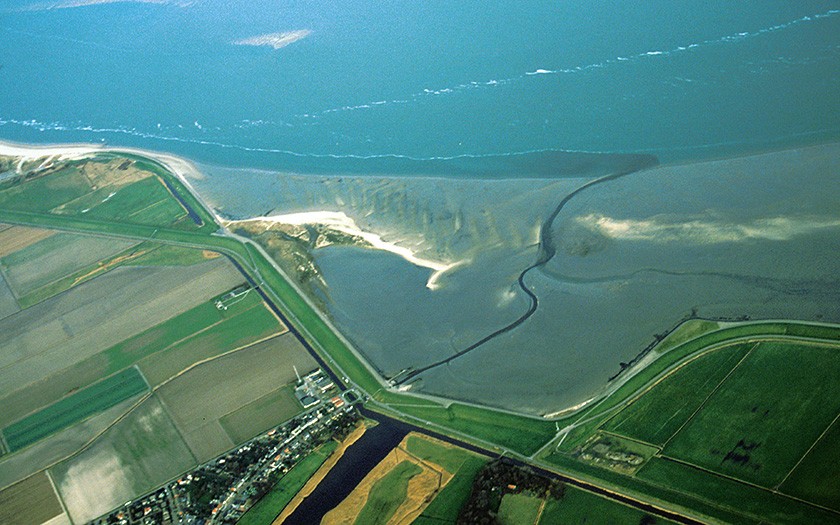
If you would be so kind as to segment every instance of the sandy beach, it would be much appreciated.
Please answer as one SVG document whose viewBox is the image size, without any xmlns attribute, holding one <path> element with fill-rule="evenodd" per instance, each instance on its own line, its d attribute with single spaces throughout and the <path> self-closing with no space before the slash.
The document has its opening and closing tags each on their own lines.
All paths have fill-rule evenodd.
<svg viewBox="0 0 840 525">
<path fill-rule="evenodd" d="M 436 261 L 419 257 L 410 249 L 382 239 L 380 235 L 361 229 L 355 221 L 343 212 L 321 211 L 314 211 L 280 215 L 258 217 L 237 221 L 229 221 L 228 224 L 245 223 L 264 223 L 267 227 L 272 224 L 303 225 L 318 225 L 341 233 L 360 238 L 367 242 L 372 248 L 392 253 L 417 266 L 434 270 L 425 286 L 432 291 L 440 287 L 438 281 L 441 276 L 452 269 L 467 263 L 469 261 L 446 262 Z"/>
</svg>

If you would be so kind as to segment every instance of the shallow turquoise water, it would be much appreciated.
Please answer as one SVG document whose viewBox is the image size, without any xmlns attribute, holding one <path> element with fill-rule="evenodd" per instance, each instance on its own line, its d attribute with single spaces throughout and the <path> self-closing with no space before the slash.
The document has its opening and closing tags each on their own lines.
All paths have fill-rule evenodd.
<svg viewBox="0 0 840 525">
<path fill-rule="evenodd" d="M 13 0 L 0 6 L 0 139 L 39 142 L 91 141 L 163 150 L 215 164 L 315 171 L 343 171 L 345 159 L 357 171 L 365 171 L 365 162 L 349 158 L 394 155 L 421 158 L 498 154 L 544 150 L 653 153 L 668 161 L 837 139 L 840 134 L 840 13 L 835 2 L 652 2 L 620 6 L 594 1 L 521 3 L 294 1 L 121 2 L 46 10 L 43 6 L 69 4 L 67 0 Z M 233 45 L 239 38 L 308 28 L 312 35 L 281 49 Z M 425 170 L 409 164 L 397 171 Z M 492 170 L 500 157 L 485 159 Z"/>
</svg>

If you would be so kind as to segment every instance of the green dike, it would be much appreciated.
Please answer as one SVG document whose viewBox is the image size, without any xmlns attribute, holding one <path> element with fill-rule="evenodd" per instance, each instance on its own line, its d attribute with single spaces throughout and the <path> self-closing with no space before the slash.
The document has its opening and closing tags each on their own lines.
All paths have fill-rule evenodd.
<svg viewBox="0 0 840 525">
<path fill-rule="evenodd" d="M 374 483 L 364 506 L 359 513 L 354 523 L 358 525 L 378 525 L 387 523 L 407 497 L 408 485 L 409 481 L 423 471 L 421 467 L 409 461 L 403 461 L 398 464 L 383 477 Z"/>
<path fill-rule="evenodd" d="M 312 476 L 335 450 L 339 444 L 334 441 L 329 441 L 300 461 L 276 483 L 273 488 L 239 519 L 236 525 L 264 525 L 269 524 L 277 517 Z"/>
<path fill-rule="evenodd" d="M 147 385 L 137 369 L 131 368 L 114 375 L 71 395 L 8 426 L 2 432 L 12 453 L 71 425 L 148 390 Z"/>
</svg>

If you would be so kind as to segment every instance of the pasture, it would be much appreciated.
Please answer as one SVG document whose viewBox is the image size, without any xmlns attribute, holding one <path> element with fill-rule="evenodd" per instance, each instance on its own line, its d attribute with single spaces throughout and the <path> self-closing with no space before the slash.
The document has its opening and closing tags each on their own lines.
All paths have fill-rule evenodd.
<svg viewBox="0 0 840 525">
<path fill-rule="evenodd" d="M 542 511 L 544 503 L 543 499 L 525 494 L 516 494 L 510 493 L 503 496 L 498 511 L 498 520 L 503 525 L 532 525 L 537 523 Z"/>
<path fill-rule="evenodd" d="M 769 488 L 781 482 L 840 412 L 840 361 L 837 349 L 813 344 L 762 342 L 755 348 L 710 397 L 701 410 L 664 448 L 663 455 L 686 461 L 695 465 Z"/>
<path fill-rule="evenodd" d="M 118 268 L 66 292 L 0 321 L 0 331 L 4 336 L 0 341 L 0 391 L 9 394 L 60 373 L 70 367 L 103 351 L 117 343 L 184 312 L 239 283 L 241 277 L 232 266 L 220 259 L 189 267 Z M 65 378 L 66 391 L 83 386 L 73 376 Z M 87 377 L 90 382 L 99 378 Z"/>
<path fill-rule="evenodd" d="M 93 158 L 65 163 L 60 169 L 46 175 L 18 177 L 0 185 L 0 208 L 32 212 L 49 213 L 103 220 L 164 227 L 174 225 L 180 228 L 197 229 L 195 223 L 187 218 L 187 211 L 172 194 L 164 181 L 165 176 L 168 180 L 171 175 L 163 173 L 150 164 L 111 154 L 102 154 Z"/>
<path fill-rule="evenodd" d="M 833 482 L 826 482 L 826 480 L 836 480 L 840 463 L 840 423 L 837 419 L 802 460 L 791 472 L 781 486 L 781 491 L 786 494 L 810 501 L 840 512 L 840 484 Z"/>
<path fill-rule="evenodd" d="M 640 523 L 645 514 L 639 510 L 572 486 L 567 486 L 562 500 L 548 500 L 539 521 L 539 525 L 565 524 L 572 525 L 619 525 Z M 657 517 L 653 523 L 660 525 L 673 522 Z"/>
<path fill-rule="evenodd" d="M 837 422 L 840 411 L 840 385 L 835 379 L 840 371 L 840 348 L 835 342 L 779 340 L 775 334 L 807 335 L 830 340 L 839 332 L 832 327 L 773 323 L 759 323 L 722 330 L 735 337 L 751 336 L 751 340 L 729 343 L 717 332 L 699 336 L 710 344 L 711 351 L 688 360 L 645 389 L 628 405 L 622 407 L 621 389 L 590 412 L 605 411 L 604 417 L 583 415 L 591 421 L 581 426 L 577 438 L 558 452 L 548 451 L 546 459 L 574 470 L 586 451 L 580 445 L 604 430 L 652 444 L 655 455 L 636 472 L 600 474 L 618 483 L 699 509 L 710 516 L 722 515 L 737 516 L 747 522 L 754 520 L 776 523 L 818 523 L 840 521 L 840 511 L 836 503 L 840 494 L 835 487 L 840 439 Z M 675 349 L 679 354 L 697 345 L 696 338 Z M 770 335 L 758 335 L 765 327 Z"/>
<path fill-rule="evenodd" d="M 645 394 L 607 422 L 602 428 L 631 438 L 655 445 L 662 445 L 677 431 L 726 376 L 754 345 L 753 343 L 742 343 L 715 350 L 683 365 L 690 373 L 679 373 L 668 376 L 651 388 L 651 395 Z M 663 419 L 663 414 L 669 415 Z"/>
<path fill-rule="evenodd" d="M 114 406 L 147 390 L 145 381 L 136 368 L 129 368 L 124 371 L 109 377 L 69 396 L 4 428 L 2 432 L 10 451 L 14 452 L 60 430 Z"/>
</svg>

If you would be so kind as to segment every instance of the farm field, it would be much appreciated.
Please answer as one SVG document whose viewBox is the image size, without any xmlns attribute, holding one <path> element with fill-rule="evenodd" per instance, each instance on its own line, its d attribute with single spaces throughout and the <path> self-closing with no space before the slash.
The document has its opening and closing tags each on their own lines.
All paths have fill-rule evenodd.
<svg viewBox="0 0 840 525">
<path fill-rule="evenodd" d="M 316 367 L 315 362 L 302 346 L 287 345 L 285 339 L 294 337 L 287 334 L 246 348 L 199 365 L 161 387 L 157 393 L 183 435 L 194 452 L 208 439 L 204 427 L 234 413 L 295 380 L 293 364 L 305 372 Z M 239 437 L 247 436 L 235 442 L 218 439 L 218 430 L 215 435 L 219 446 L 198 456 L 199 461 L 208 460 L 236 444 L 253 437 L 266 428 L 261 425 L 248 429 L 239 426 Z M 268 427 L 279 424 L 303 410 L 298 404 L 289 406 L 281 415 L 283 419 L 273 421 Z"/>
<path fill-rule="evenodd" d="M 0 320 L 13 314 L 17 313 L 20 309 L 13 293 L 2 274 L 0 272 Z"/>
<path fill-rule="evenodd" d="M 371 489 L 366 502 L 356 518 L 355 523 L 360 524 L 383 525 L 389 522 L 396 512 L 404 503 L 408 494 L 410 481 L 423 472 L 423 467 L 409 461 L 402 461 L 374 484 Z"/>
<path fill-rule="evenodd" d="M 78 451 L 130 410 L 144 396 L 136 396 L 70 427 L 60 431 L 26 448 L 14 453 L 0 456 L 0 488 L 8 486 L 21 480 L 65 459 Z"/>
<path fill-rule="evenodd" d="M 4 225 L 0 232 L 0 259 L 49 237 L 57 232 L 51 230 L 21 226 L 14 226 Z"/>
<path fill-rule="evenodd" d="M 136 368 L 129 368 L 124 371 L 101 381 L 69 396 L 3 429 L 2 433 L 9 448 L 13 452 L 86 418 L 112 407 L 147 390 L 146 382 Z"/>
<path fill-rule="evenodd" d="M 223 259 L 188 267 L 118 268 L 46 301 L 0 321 L 0 332 L 5 336 L 0 342 L 0 392 L 10 393 L 55 374 L 106 349 L 116 343 L 126 339 L 212 298 L 241 282 L 239 273 Z"/>
<path fill-rule="evenodd" d="M 543 500 L 539 498 L 525 494 L 511 494 L 503 495 L 498 514 L 498 520 L 503 525 L 533 525 L 541 515 L 543 504 Z"/>
<path fill-rule="evenodd" d="M 436 464 L 452 475 L 451 479 L 434 497 L 414 522 L 419 524 L 434 523 L 455 523 L 461 509 L 469 497 L 475 477 L 489 459 L 458 447 L 428 437 L 421 434 L 411 433 L 405 439 L 405 448 L 412 455 L 426 462 Z"/>
<path fill-rule="evenodd" d="M 636 524 L 641 522 L 645 515 L 642 511 L 571 486 L 567 486 L 562 500 L 548 500 L 539 520 L 539 525 L 567 524 L 572 525 L 613 525 Z M 653 523 L 663 525 L 673 522 L 657 517 Z"/>
<path fill-rule="evenodd" d="M 0 491 L 0 523 L 7 525 L 39 525 L 63 514 L 63 510 L 58 499 L 46 474 L 42 472 Z"/>
<path fill-rule="evenodd" d="M 289 419 L 301 411 L 301 406 L 297 399 L 294 395 L 292 385 L 287 385 L 267 394 L 256 400 L 220 418 L 219 422 L 226 433 L 234 443 L 241 443 L 281 422 Z"/>
<path fill-rule="evenodd" d="M 109 430 L 84 451 L 50 469 L 57 488 L 74 522 L 86 522 L 133 498 L 154 488 L 196 465 L 195 460 L 164 409 L 153 396 Z"/>
<path fill-rule="evenodd" d="M 126 250 L 135 245 L 137 242 L 101 237 L 64 233 L 57 233 L 4 257 L 0 261 L 9 284 L 18 296 L 24 296 L 48 284 L 96 262 L 110 257 Z"/>
<path fill-rule="evenodd" d="M 222 313 L 220 321 L 201 331 L 196 332 L 159 352 L 152 354 L 138 362 L 141 370 L 152 385 L 160 385 L 194 364 L 246 346 L 286 331 L 286 329 L 268 309 L 256 294 L 250 294 L 248 298 L 237 304 L 235 309 L 232 308 Z"/>
</svg>

